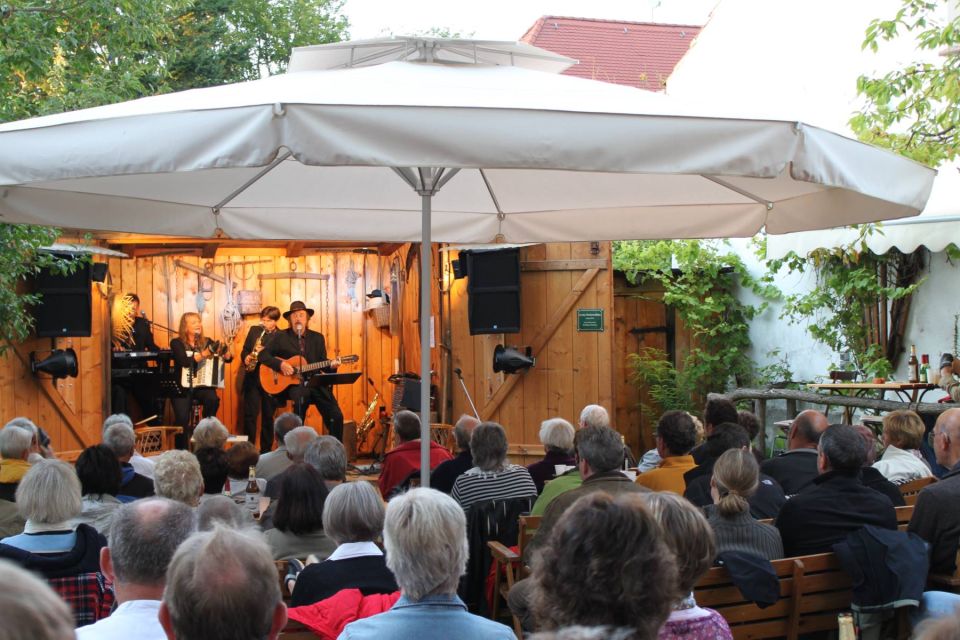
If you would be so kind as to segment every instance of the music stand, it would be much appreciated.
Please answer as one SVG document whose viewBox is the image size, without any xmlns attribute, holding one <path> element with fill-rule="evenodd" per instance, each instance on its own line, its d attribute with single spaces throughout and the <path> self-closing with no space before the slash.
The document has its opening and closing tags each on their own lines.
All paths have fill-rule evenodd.
<svg viewBox="0 0 960 640">
<path fill-rule="evenodd" d="M 313 388 L 336 385 L 351 384 L 357 380 L 361 376 L 362 372 L 348 372 L 346 373 L 317 373 L 310 375 L 307 381 L 306 386 Z"/>
</svg>

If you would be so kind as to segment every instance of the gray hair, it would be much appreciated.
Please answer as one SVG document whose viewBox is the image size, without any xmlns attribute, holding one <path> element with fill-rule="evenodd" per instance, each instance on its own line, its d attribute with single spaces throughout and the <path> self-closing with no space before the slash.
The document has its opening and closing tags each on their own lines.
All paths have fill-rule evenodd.
<svg viewBox="0 0 960 640">
<path fill-rule="evenodd" d="M 421 424 L 419 415 L 409 410 L 401 410 L 396 412 L 393 417 L 393 422 L 394 432 L 397 438 L 401 443 L 419 439 L 421 435 Z"/>
<path fill-rule="evenodd" d="M 575 437 L 575 445 L 579 457 L 587 462 L 594 473 L 602 473 L 619 469 L 624 459 L 622 436 L 610 427 L 590 426 L 579 430 Z"/>
<path fill-rule="evenodd" d="M 596 404 L 591 404 L 584 407 L 580 414 L 579 421 L 580 427 L 610 427 L 610 422 L 609 414 L 605 408 Z"/>
<path fill-rule="evenodd" d="M 50 524 L 66 522 L 78 516 L 82 509 L 81 484 L 73 468 L 65 462 L 55 459 L 42 459 L 32 465 L 19 483 L 15 495 L 18 513 L 24 518 L 34 523 Z"/>
<path fill-rule="evenodd" d="M 103 444 L 113 451 L 116 456 L 121 459 L 131 457 L 134 451 L 136 442 L 136 436 L 133 428 L 128 424 L 122 422 L 118 422 L 108 426 L 104 431 L 103 436 Z"/>
<path fill-rule="evenodd" d="M 7 459 L 24 459 L 31 447 L 34 436 L 32 432 L 10 421 L 0 432 L 0 457 Z"/>
<path fill-rule="evenodd" d="M 109 427 L 115 424 L 125 424 L 133 428 L 134 426 L 132 419 L 126 414 L 122 413 L 112 414 L 105 419 L 102 426 L 102 432 L 105 433 Z"/>
<path fill-rule="evenodd" d="M 154 488 L 157 496 L 168 498 L 192 506 L 196 506 L 203 488 L 203 482 L 199 462 L 193 454 L 179 449 L 165 452 L 156 458 L 154 473 Z"/>
<path fill-rule="evenodd" d="M 319 437 L 314 428 L 307 426 L 295 427 L 284 436 L 284 443 L 288 456 L 295 462 L 302 462 L 309 445 Z"/>
<path fill-rule="evenodd" d="M 551 418 L 542 422 L 539 434 L 540 441 L 548 450 L 552 449 L 567 452 L 572 451 L 575 432 L 574 428 L 569 422 L 562 418 Z"/>
<path fill-rule="evenodd" d="M 463 413 L 457 421 L 453 430 L 458 449 L 465 451 L 469 450 L 471 436 L 474 429 L 481 422 L 475 417 Z"/>
<path fill-rule="evenodd" d="M 387 565 L 394 575 L 403 594 L 411 600 L 418 601 L 429 595 L 456 593 L 460 577 L 465 573 L 468 554 L 465 513 L 462 508 L 453 498 L 436 490 L 425 488 L 414 488 L 393 498 L 387 505 L 384 528 L 384 541 Z"/>
<path fill-rule="evenodd" d="M 0 637 L 4 640 L 71 640 L 75 638 L 74 627 L 75 623 L 73 615 L 67 605 L 48 584 L 32 573 L 6 560 L 0 560 L 0 583 L 8 586 L 0 591 L 0 611 L 4 611 L 4 618 L 7 622 L 0 631 Z"/>
<path fill-rule="evenodd" d="M 835 424 L 830 426 L 822 433 L 819 443 L 819 451 L 827 460 L 832 470 L 848 474 L 853 474 L 858 472 L 865 462 L 866 454 L 863 440 L 859 433 L 850 425 Z"/>
<path fill-rule="evenodd" d="M 379 493 L 368 482 L 352 482 L 338 485 L 331 490 L 325 502 L 322 517 L 323 531 L 338 544 L 353 542 L 375 541 L 381 536 L 384 524 L 385 508 Z"/>
<path fill-rule="evenodd" d="M 237 532 L 218 526 L 211 531 L 195 533 L 178 548 L 168 569 L 163 601 L 176 637 L 180 640 L 253 640 L 267 637 L 272 629 L 274 612 L 282 603 L 277 574 L 270 549 L 260 534 L 251 531 Z"/>
<path fill-rule="evenodd" d="M 197 511 L 198 521 L 197 529 L 201 531 L 208 531 L 213 529 L 218 523 L 236 530 L 253 527 L 255 523 L 252 518 L 251 512 L 234 502 L 232 498 L 222 495 L 208 495 L 201 501 Z"/>
<path fill-rule="evenodd" d="M 220 420 L 212 416 L 200 420 L 195 429 L 193 435 L 196 450 L 206 447 L 223 448 L 229 436 L 229 432 Z"/>
<path fill-rule="evenodd" d="M 196 530 L 196 519 L 193 510 L 185 504 L 164 498 L 147 498 L 123 505 L 115 511 L 108 544 L 114 573 L 118 582 L 128 584 L 159 586 L 163 584 L 168 566 L 180 544 Z"/>
<path fill-rule="evenodd" d="M 474 465 L 478 467 L 483 471 L 492 471 L 502 468 L 506 460 L 508 445 L 505 432 L 502 426 L 494 422 L 484 422 L 475 427 L 471 436 L 470 449 Z"/>
<path fill-rule="evenodd" d="M 286 435 L 293 429 L 303 425 L 302 419 L 295 413 L 289 412 L 285 412 L 277 416 L 274 422 L 274 432 L 277 439 L 282 443 Z"/>
<path fill-rule="evenodd" d="M 341 481 L 345 480 L 347 464 L 347 458 L 345 449 L 342 443 L 333 436 L 325 435 L 315 439 L 308 444 L 304 457 L 304 462 L 316 469 L 325 481 Z"/>
</svg>

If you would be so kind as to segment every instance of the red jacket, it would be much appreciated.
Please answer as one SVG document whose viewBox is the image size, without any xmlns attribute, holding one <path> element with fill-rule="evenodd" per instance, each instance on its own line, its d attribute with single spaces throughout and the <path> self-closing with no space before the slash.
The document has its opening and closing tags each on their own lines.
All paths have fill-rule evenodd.
<svg viewBox="0 0 960 640">
<path fill-rule="evenodd" d="M 392 489 L 402 482 L 412 473 L 420 469 L 420 438 L 402 444 L 387 453 L 383 462 L 381 474 L 379 480 L 379 486 L 382 496 L 386 499 Z M 453 457 L 449 451 L 431 440 L 430 445 L 430 468 L 432 469 L 442 462 L 449 460 Z"/>
<path fill-rule="evenodd" d="M 359 589 L 345 589 L 324 600 L 308 605 L 288 609 L 288 618 L 309 627 L 321 640 L 336 640 L 346 625 L 354 621 L 388 611 L 400 597 L 400 591 L 389 594 L 372 594 L 364 597 Z"/>
</svg>

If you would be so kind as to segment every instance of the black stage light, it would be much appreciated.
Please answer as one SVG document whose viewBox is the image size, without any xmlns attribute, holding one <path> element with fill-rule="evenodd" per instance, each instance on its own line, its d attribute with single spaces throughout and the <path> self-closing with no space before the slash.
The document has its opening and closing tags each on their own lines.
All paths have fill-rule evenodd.
<svg viewBox="0 0 960 640">
<path fill-rule="evenodd" d="M 55 379 L 68 377 L 77 377 L 78 373 L 78 365 L 76 353 L 72 348 L 64 349 L 58 349 L 54 350 L 44 359 L 38 362 L 35 357 L 36 352 L 30 352 L 30 362 L 31 370 L 35 375 L 39 372 L 45 373 L 50 375 Z"/>
<path fill-rule="evenodd" d="M 497 345 L 494 352 L 493 369 L 494 373 L 503 372 L 510 374 L 523 370 L 535 365 L 535 358 L 530 347 L 526 348 L 525 354 L 512 347 L 505 347 L 502 345 Z"/>
</svg>

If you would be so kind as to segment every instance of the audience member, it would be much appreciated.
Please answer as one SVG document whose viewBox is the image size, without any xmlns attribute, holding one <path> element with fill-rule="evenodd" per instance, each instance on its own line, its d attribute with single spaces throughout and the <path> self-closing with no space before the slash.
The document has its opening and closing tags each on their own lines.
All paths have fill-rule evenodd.
<svg viewBox="0 0 960 640">
<path fill-rule="evenodd" d="M 863 440 L 856 430 L 848 425 L 831 425 L 821 435 L 818 450 L 817 462 L 820 475 L 805 489 L 790 499 L 781 509 L 775 524 L 780 531 L 785 553 L 788 557 L 830 552 L 833 544 L 844 539 L 847 534 L 868 524 L 893 530 L 897 528 L 896 513 L 888 497 L 863 485 L 860 479 L 860 470 L 865 459 Z"/>
<path fill-rule="evenodd" d="M 721 455 L 714 466 L 711 482 L 711 493 L 714 503 L 705 507 L 705 513 L 713 531 L 718 554 L 728 551 L 746 552 L 771 560 L 784 557 L 783 547 L 779 531 L 771 525 L 757 522 L 750 513 L 749 497 L 756 492 L 759 482 L 759 466 L 753 453 L 740 449 L 730 449 Z"/>
<path fill-rule="evenodd" d="M 215 417 L 211 416 L 202 419 L 198 422 L 194 430 L 192 438 L 193 442 L 193 449 L 197 450 L 205 447 L 224 448 L 225 444 L 229 437 L 229 432 L 220 420 Z"/>
<path fill-rule="evenodd" d="M 82 502 L 82 513 L 73 520 L 73 524 L 86 523 L 108 538 L 115 511 L 123 504 L 117 497 L 120 486 L 122 474 L 120 464 L 113 452 L 105 445 L 96 445 L 83 450 L 75 463 L 75 471 L 81 484 Z"/>
<path fill-rule="evenodd" d="M 687 485 L 684 496 L 696 506 L 705 507 L 713 503 L 710 486 L 714 462 L 726 451 L 732 449 L 748 450 L 750 445 L 748 433 L 741 426 L 731 423 L 724 423 L 715 427 L 707 443 L 705 463 L 684 475 Z M 777 482 L 761 472 L 756 491 L 748 499 L 751 514 L 754 518 L 761 519 L 775 517 L 786 500 L 784 493 Z"/>
<path fill-rule="evenodd" d="M 379 480 L 381 495 L 385 498 L 389 497 L 393 490 L 415 472 L 420 470 L 421 452 L 421 425 L 419 416 L 411 411 L 401 410 L 394 413 L 393 424 L 397 445 L 385 455 Z M 429 458 L 431 470 L 442 462 L 453 459 L 448 450 L 431 440 L 429 444 Z"/>
<path fill-rule="evenodd" d="M 287 618 L 274 565 L 268 547 L 257 533 L 245 531 L 238 532 L 217 526 L 213 531 L 195 533 L 178 548 L 168 569 L 159 618 L 169 640 L 203 640 L 276 639 L 286 624 Z"/>
<path fill-rule="evenodd" d="M 27 460 L 32 464 L 42 459 L 47 459 L 55 457 L 49 435 L 31 420 L 25 417 L 15 417 L 7 423 L 19 427 L 31 432 L 32 437 L 31 450 Z"/>
<path fill-rule="evenodd" d="M 139 452 L 135 450 L 129 461 L 136 473 L 147 478 L 152 481 L 154 472 L 154 462 L 152 458 L 145 457 Z M 132 420 L 128 415 L 120 413 L 121 414 L 112 414 L 105 419 L 102 426 L 102 433 L 105 434 L 109 427 L 115 424 L 127 424 L 131 429 L 135 429 Z"/>
<path fill-rule="evenodd" d="M 347 457 L 346 451 L 341 441 L 332 436 L 324 435 L 310 442 L 304 455 L 304 462 L 316 469 L 320 474 L 329 491 L 346 481 Z"/>
<path fill-rule="evenodd" d="M 581 411 L 578 421 L 578 429 L 589 427 L 610 427 L 610 421 L 609 414 L 603 406 L 595 404 L 591 404 L 585 406 Z"/>
<path fill-rule="evenodd" d="M 273 428 L 278 444 L 277 449 L 266 453 L 262 453 L 257 464 L 256 472 L 258 478 L 263 478 L 268 481 L 272 479 L 290 467 L 293 463 L 287 455 L 287 450 L 284 441 L 286 435 L 292 430 L 303 425 L 301 418 L 296 413 L 286 412 L 279 415 L 274 421 Z"/>
<path fill-rule="evenodd" d="M 536 487 L 526 468 L 507 462 L 508 445 L 505 432 L 502 426 L 493 422 L 485 422 L 475 427 L 471 436 L 470 448 L 475 466 L 457 478 L 450 494 L 467 512 L 473 504 L 493 499 L 536 498 Z"/>
<path fill-rule="evenodd" d="M 236 530 L 255 527 L 256 523 L 253 518 L 252 512 L 237 503 L 231 498 L 221 494 L 209 495 L 201 501 L 197 511 L 197 529 L 201 531 L 209 531 L 215 528 L 218 524 L 225 527 Z"/>
<path fill-rule="evenodd" d="M 463 414 L 457 421 L 453 430 L 454 436 L 459 453 L 452 459 L 442 462 L 431 472 L 430 487 L 447 494 L 452 491 L 453 485 L 458 477 L 474 466 L 469 444 L 473 429 L 480 424 L 479 420 L 473 416 Z"/>
<path fill-rule="evenodd" d="M 30 431 L 19 426 L 11 421 L 0 432 L 0 499 L 14 501 L 18 484 L 30 468 L 28 460 L 35 435 Z"/>
<path fill-rule="evenodd" d="M 184 504 L 163 498 L 148 498 L 121 507 L 116 513 L 108 545 L 100 550 L 100 563 L 102 572 L 113 584 L 118 606 L 109 616 L 92 625 L 78 629 L 77 640 L 102 640 L 136 638 L 140 640 L 162 640 L 166 637 L 158 618 L 167 569 L 178 546 L 195 531 L 195 517 L 193 511 Z"/>
<path fill-rule="evenodd" d="M 467 559 L 466 517 L 463 510 L 451 497 L 432 489 L 416 488 L 392 498 L 386 509 L 384 536 L 387 565 L 394 575 L 401 591 L 401 598 L 389 611 L 351 623 L 343 631 L 340 640 L 426 640 L 454 638 L 468 638 L 480 640 L 514 640 L 515 636 L 509 627 L 469 613 L 457 594 L 458 583 L 465 570 Z"/>
<path fill-rule="evenodd" d="M 871 488 L 887 496 L 895 507 L 905 505 L 905 500 L 898 487 L 883 476 L 881 472 L 872 466 L 876 460 L 877 450 L 877 443 L 876 436 L 872 430 L 864 425 L 853 425 L 862 438 L 865 452 L 864 465 L 861 470 L 860 479 L 864 486 Z"/>
<path fill-rule="evenodd" d="M 739 409 L 738 414 L 737 423 L 744 428 L 747 432 L 751 442 L 751 450 L 759 464 L 765 459 L 765 452 L 758 450 L 755 445 L 758 435 L 763 427 L 760 423 L 758 416 L 749 411 Z"/>
<path fill-rule="evenodd" d="M 907 531 L 915 533 L 931 545 L 930 573 L 953 573 L 960 535 L 960 509 L 956 508 L 960 500 L 960 408 L 952 408 L 940 414 L 931 433 L 932 443 L 937 462 L 950 470 L 941 480 L 925 487 L 920 493 Z"/>
<path fill-rule="evenodd" d="M 698 606 L 693 594 L 693 587 L 702 575 L 713 565 L 716 553 L 712 529 L 700 510 L 681 497 L 669 492 L 655 492 L 643 496 L 665 535 L 664 539 L 674 555 L 678 572 L 679 600 L 673 603 L 673 610 L 659 632 L 658 639 L 665 640 L 696 638 L 709 638 L 713 640 L 732 640 L 733 636 L 725 619 L 716 611 Z"/>
<path fill-rule="evenodd" d="M 951 615 L 941 617 L 928 619 L 916 627 L 911 637 L 915 640 L 957 640 L 960 636 L 960 611 L 956 611 Z"/>
<path fill-rule="evenodd" d="M 228 472 L 228 479 L 229 491 L 232 496 L 240 496 L 245 495 L 249 479 L 250 466 L 255 468 L 260 455 L 255 445 L 249 442 L 238 442 L 226 451 L 226 457 Z M 265 495 L 268 481 L 257 477 L 256 481 L 261 494 Z"/>
<path fill-rule="evenodd" d="M 704 434 L 708 441 L 717 425 L 728 423 L 737 424 L 738 416 L 736 405 L 722 395 L 710 393 L 704 407 L 703 417 Z M 697 465 L 703 465 L 706 460 L 706 442 L 694 448 L 691 453 Z"/>
<path fill-rule="evenodd" d="M 575 466 L 573 451 L 574 428 L 570 423 L 562 418 L 552 418 L 542 422 L 539 433 L 539 438 L 545 449 L 544 459 L 526 466 L 535 484 L 538 496 L 542 491 L 545 483 L 556 477 L 556 465 L 569 466 Z"/>
<path fill-rule="evenodd" d="M 315 429 L 308 426 L 300 426 L 287 431 L 283 439 L 287 457 L 292 465 L 304 462 L 306 453 L 310 445 L 319 438 Z M 265 494 L 274 501 L 279 495 L 279 489 L 282 482 L 282 476 L 285 470 L 267 482 Z"/>
<path fill-rule="evenodd" d="M 156 458 L 154 482 L 155 495 L 178 501 L 192 507 L 196 507 L 204 489 L 199 463 L 194 455 L 182 450 L 174 450 L 165 452 Z"/>
<path fill-rule="evenodd" d="M 17 508 L 26 521 L 24 533 L 0 540 L 0 557 L 15 561 L 24 568 L 44 576 L 53 589 L 71 605 L 77 626 L 87 625 L 107 616 L 114 601 L 114 595 L 99 569 L 99 552 L 106 544 L 105 537 L 87 524 L 73 525 L 69 523 L 81 513 L 82 501 L 80 483 L 72 467 L 67 463 L 54 459 L 44 459 L 33 465 L 23 478 L 17 490 Z"/>
<path fill-rule="evenodd" d="M 0 609 L 3 613 L 4 621 L 0 629 L 0 639 L 5 640 L 73 640 L 75 636 L 74 631 L 74 618 L 68 606 L 51 588 L 32 573 L 21 568 L 10 562 L 0 560 L 0 584 L 5 585 L 0 591 Z"/>
<path fill-rule="evenodd" d="M 303 606 L 326 599 L 343 589 L 359 589 L 363 595 L 378 593 L 388 594 L 399 590 L 396 581 L 386 564 L 384 554 L 375 542 L 382 536 L 385 513 L 384 505 L 377 491 L 368 482 L 355 482 L 338 485 L 332 489 L 326 501 L 322 518 L 324 531 L 337 545 L 336 550 L 324 561 L 308 565 L 299 575 L 292 593 L 292 606 Z"/>
<path fill-rule="evenodd" d="M 574 625 L 605 625 L 615 628 L 633 628 L 637 639 L 654 639 L 679 597 L 677 564 L 665 540 L 663 531 L 640 496 L 628 494 L 613 496 L 604 492 L 593 492 L 576 501 L 558 520 L 533 564 L 531 606 L 539 627 L 549 629 Z"/>
<path fill-rule="evenodd" d="M 889 413 L 883 417 L 883 444 L 885 449 L 881 459 L 873 464 L 873 468 L 877 469 L 882 475 L 895 484 L 901 484 L 933 475 L 919 450 L 925 433 L 925 426 L 919 415 L 910 410 L 898 410 Z"/>
<path fill-rule="evenodd" d="M 656 428 L 656 448 L 661 460 L 659 467 L 642 473 L 637 477 L 636 482 L 654 491 L 668 490 L 682 495 L 687 487 L 683 475 L 697 465 L 690 453 L 696 442 L 696 429 L 692 420 L 685 411 L 667 411 L 661 417 Z"/>
<path fill-rule="evenodd" d="M 117 458 L 121 467 L 121 480 L 119 494 L 121 501 L 152 496 L 154 492 L 152 479 L 138 473 L 131 462 L 135 452 L 135 433 L 131 425 L 121 422 L 109 425 L 103 432 L 103 444 L 110 449 Z"/>
<path fill-rule="evenodd" d="M 662 459 L 657 449 L 653 448 L 644 453 L 637 467 L 637 472 L 641 474 L 659 467 Z M 687 411 L 687 413 L 694 425 L 695 429 L 695 446 L 699 444 L 705 440 L 704 428 L 701 421 L 695 416 Z"/>
<path fill-rule="evenodd" d="M 819 475 L 817 467 L 817 446 L 821 435 L 829 425 L 827 418 L 817 410 L 806 410 L 797 415 L 792 424 L 788 433 L 788 450 L 776 457 L 765 461 L 761 464 L 761 471 L 777 481 L 786 495 L 791 496 L 797 493 Z"/>
<path fill-rule="evenodd" d="M 334 550 L 336 545 L 323 531 L 322 516 L 328 491 L 318 471 L 305 463 L 297 463 L 278 477 L 281 482 L 276 509 L 273 515 L 273 528 L 265 532 L 265 537 L 272 551 L 274 559 L 302 558 L 314 553 L 320 560 L 326 559 Z"/>
<path fill-rule="evenodd" d="M 25 525 L 25 519 L 18 513 L 16 502 L 5 500 L 0 500 L 0 539 L 16 535 L 22 533 Z"/>
<path fill-rule="evenodd" d="M 209 496 L 222 494 L 225 488 L 229 491 L 229 486 L 227 482 L 229 467 L 226 453 L 223 449 L 211 447 L 204 447 L 195 451 L 195 456 L 199 464 L 204 487 L 204 495 L 201 499 L 201 504 Z"/>
</svg>

